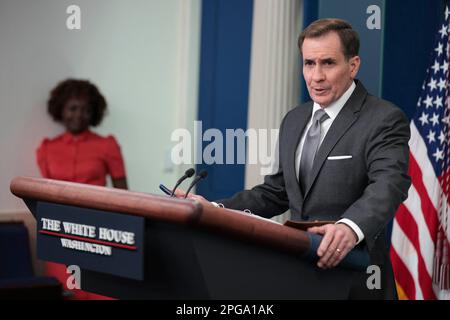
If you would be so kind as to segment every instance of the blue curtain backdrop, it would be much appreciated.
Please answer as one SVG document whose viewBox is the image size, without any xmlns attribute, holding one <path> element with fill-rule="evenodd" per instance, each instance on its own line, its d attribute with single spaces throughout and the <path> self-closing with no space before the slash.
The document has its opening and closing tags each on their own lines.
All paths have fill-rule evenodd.
<svg viewBox="0 0 450 320">
<path fill-rule="evenodd" d="M 384 35 L 382 97 L 392 102 L 402 108 L 411 119 L 414 115 L 422 84 L 425 78 L 426 70 L 430 62 L 433 45 L 438 28 L 443 19 L 446 1 L 440 0 L 429 1 L 425 0 L 414 0 L 404 1 L 386 0 Z"/>
<path fill-rule="evenodd" d="M 251 44 L 253 9 L 253 0 L 202 0 L 201 52 L 198 120 L 202 121 L 204 131 L 210 128 L 218 128 L 225 135 L 225 129 L 235 129 L 240 128 L 245 131 L 247 127 L 247 118 Z M 209 165 L 201 164 L 196 167 L 198 171 L 206 169 L 209 174 L 205 181 L 200 182 L 196 192 L 211 200 L 228 197 L 234 193 L 243 189 L 245 176 L 245 164 L 217 164 Z M 212 142 L 204 142 L 204 147 Z"/>
</svg>

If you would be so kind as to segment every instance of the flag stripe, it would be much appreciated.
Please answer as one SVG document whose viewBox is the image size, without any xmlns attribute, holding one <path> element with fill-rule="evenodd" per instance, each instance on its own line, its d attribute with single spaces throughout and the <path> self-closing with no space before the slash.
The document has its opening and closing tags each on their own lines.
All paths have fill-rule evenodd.
<svg viewBox="0 0 450 320">
<path fill-rule="evenodd" d="M 419 198 L 421 204 L 420 208 L 422 209 L 420 216 L 421 218 L 423 213 L 423 221 L 416 221 L 420 224 L 425 223 L 422 225 L 427 226 L 427 234 L 431 237 L 430 241 L 434 243 L 436 242 L 438 223 L 438 217 L 437 212 L 430 199 L 427 191 L 425 186 L 423 182 L 422 172 L 413 154 L 410 154 L 409 171 L 412 181 L 413 186 L 417 191 L 414 195 Z M 413 211 L 410 207 L 409 211 Z M 434 251 L 434 245 L 433 248 Z"/>
<path fill-rule="evenodd" d="M 405 292 L 410 299 L 423 299 L 422 291 L 418 281 L 419 277 L 417 269 L 418 260 L 416 251 L 398 224 L 397 217 L 394 221 L 392 228 L 392 250 L 398 252 L 398 259 L 397 263 L 394 263 L 396 273 L 395 274 L 396 279 L 397 279 Z M 403 263 L 404 268 L 401 267 Z"/>
<path fill-rule="evenodd" d="M 437 205 L 439 202 L 439 195 L 441 191 L 440 185 L 438 180 L 434 173 L 434 169 L 427 154 L 427 148 L 422 138 L 413 121 L 411 121 L 410 127 L 411 133 L 411 137 L 409 143 L 410 148 L 412 153 L 414 154 L 414 158 L 417 164 L 421 169 L 422 175 L 422 180 L 427 191 L 427 195 L 430 199 L 433 204 L 434 210 L 437 211 Z"/>
<path fill-rule="evenodd" d="M 421 210 L 421 199 L 414 185 L 412 185 L 409 190 L 407 199 L 399 208 L 400 213 L 398 217 L 402 221 L 401 225 L 403 230 L 408 233 L 411 232 L 411 237 L 409 237 L 424 260 L 426 265 L 426 269 L 429 275 L 432 275 L 434 251 L 435 247 L 434 242 L 431 238 L 424 219 L 423 213 Z M 417 244 L 413 241 L 411 240 L 417 240 Z M 407 215 L 407 218 L 404 216 Z"/>
<path fill-rule="evenodd" d="M 408 268 L 416 268 L 417 265 L 418 280 L 424 299 L 435 299 L 435 295 L 432 289 L 432 280 L 430 275 L 432 274 L 432 265 L 433 261 L 431 261 L 430 271 L 426 270 L 428 266 L 423 256 L 427 251 L 426 247 L 421 249 L 419 237 L 419 228 L 413 217 L 404 205 L 401 205 L 398 211 L 397 216 L 397 222 L 399 226 L 403 231 L 410 243 L 414 247 L 416 254 L 417 258 L 417 262 L 412 265 L 406 264 Z M 430 252 L 433 253 L 434 249 Z"/>
<path fill-rule="evenodd" d="M 404 300 L 404 295 L 408 300 L 415 299 L 416 295 L 414 283 L 414 280 L 411 274 L 393 247 L 390 252 L 391 256 L 392 263 L 397 266 L 397 270 L 396 277 L 397 287 L 399 287 L 402 289 L 398 293 L 399 299 Z"/>
</svg>

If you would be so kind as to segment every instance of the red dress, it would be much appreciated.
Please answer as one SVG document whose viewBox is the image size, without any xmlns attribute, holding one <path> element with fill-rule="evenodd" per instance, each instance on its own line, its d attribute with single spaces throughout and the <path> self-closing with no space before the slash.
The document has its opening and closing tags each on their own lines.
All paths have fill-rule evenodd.
<svg viewBox="0 0 450 320">
<path fill-rule="evenodd" d="M 125 168 L 119 145 L 113 136 L 103 137 L 87 130 L 77 136 L 67 132 L 52 139 L 45 138 L 37 150 L 37 160 L 41 173 L 44 178 L 69 181 L 101 186 L 106 186 L 106 176 L 109 175 L 115 179 L 125 178 Z M 46 273 L 57 278 L 64 286 L 67 290 L 66 282 L 68 276 L 65 265 L 48 262 L 46 265 Z M 107 297 L 102 296 L 80 290 L 73 290 L 76 299 L 107 299 Z"/>
</svg>

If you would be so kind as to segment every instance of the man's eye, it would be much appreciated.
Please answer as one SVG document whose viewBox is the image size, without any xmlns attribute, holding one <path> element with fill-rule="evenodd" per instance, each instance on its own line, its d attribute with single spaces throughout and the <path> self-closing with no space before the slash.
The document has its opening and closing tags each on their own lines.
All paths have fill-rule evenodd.
<svg viewBox="0 0 450 320">
<path fill-rule="evenodd" d="M 313 62 L 309 61 L 305 61 L 304 65 L 306 66 L 310 66 L 313 65 Z"/>
</svg>

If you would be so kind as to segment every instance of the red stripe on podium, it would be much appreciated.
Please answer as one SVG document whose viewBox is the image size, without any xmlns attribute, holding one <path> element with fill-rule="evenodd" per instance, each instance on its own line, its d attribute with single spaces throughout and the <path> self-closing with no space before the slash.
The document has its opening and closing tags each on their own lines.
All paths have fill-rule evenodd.
<svg viewBox="0 0 450 320">
<path fill-rule="evenodd" d="M 42 230 L 40 230 L 39 233 L 52 236 L 63 238 L 78 240 L 86 242 L 105 245 L 129 250 L 137 250 L 137 246 L 132 246 L 114 243 L 98 240 L 82 237 L 64 234 Z"/>
</svg>

